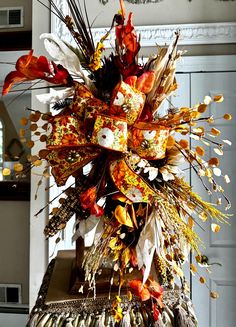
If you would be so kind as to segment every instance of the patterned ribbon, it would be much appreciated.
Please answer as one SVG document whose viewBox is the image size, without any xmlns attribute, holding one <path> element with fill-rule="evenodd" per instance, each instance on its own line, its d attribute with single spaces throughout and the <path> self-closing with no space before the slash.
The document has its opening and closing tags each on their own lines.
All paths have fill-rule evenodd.
<svg viewBox="0 0 236 327">
<path fill-rule="evenodd" d="M 79 83 L 75 83 L 75 94 L 72 104 L 61 113 L 53 117 L 49 120 L 48 129 L 47 148 L 49 152 L 46 158 L 51 166 L 56 182 L 59 186 L 64 185 L 68 177 L 75 173 L 78 169 L 91 161 L 101 154 L 103 148 L 111 151 L 115 151 L 125 155 L 130 149 L 142 158 L 150 160 L 156 160 L 164 157 L 169 133 L 169 129 L 163 126 L 159 126 L 154 123 L 149 123 L 137 122 L 140 116 L 144 107 L 145 101 L 145 95 L 128 84 L 124 82 L 120 82 L 114 90 L 111 99 L 110 107 L 102 101 L 94 97 L 90 91 L 83 85 Z M 145 181 L 130 168 L 125 159 L 112 161 L 110 164 L 110 173 L 113 181 L 118 189 L 129 199 L 133 202 L 149 202 L 156 193 Z"/>
</svg>

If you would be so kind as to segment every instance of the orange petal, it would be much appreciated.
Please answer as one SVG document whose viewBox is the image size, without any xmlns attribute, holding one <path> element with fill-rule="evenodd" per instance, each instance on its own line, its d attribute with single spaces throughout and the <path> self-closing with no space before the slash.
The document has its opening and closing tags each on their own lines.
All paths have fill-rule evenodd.
<svg viewBox="0 0 236 327">
<path fill-rule="evenodd" d="M 138 90 L 146 94 L 150 92 L 152 89 L 154 84 L 155 78 L 155 73 L 153 71 L 149 71 L 144 73 L 137 79 L 136 87 Z"/>
<path fill-rule="evenodd" d="M 12 71 L 6 76 L 3 87 L 2 91 L 2 95 L 6 95 L 10 90 L 14 84 L 21 82 L 28 80 L 27 79 L 23 74 L 17 71 Z"/>
</svg>

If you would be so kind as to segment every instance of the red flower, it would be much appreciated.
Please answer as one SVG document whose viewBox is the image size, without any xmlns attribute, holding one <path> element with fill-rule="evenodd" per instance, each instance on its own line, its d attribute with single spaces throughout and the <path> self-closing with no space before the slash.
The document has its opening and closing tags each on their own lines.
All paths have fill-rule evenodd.
<svg viewBox="0 0 236 327">
<path fill-rule="evenodd" d="M 85 209 L 91 208 L 95 203 L 96 200 L 97 192 L 95 185 L 94 187 L 91 187 L 85 191 L 85 192 L 80 195 L 80 200 L 82 208 Z"/>
<path fill-rule="evenodd" d="M 8 93 L 12 86 L 16 83 L 38 79 L 42 79 L 54 84 L 61 84 L 66 85 L 70 83 L 72 79 L 69 73 L 65 68 L 60 65 L 57 65 L 53 62 L 49 62 L 46 57 L 42 56 L 38 58 L 33 55 L 33 50 L 31 50 L 28 55 L 24 55 L 19 58 L 16 63 L 16 70 L 11 72 L 6 76 L 5 81 L 3 86 L 2 95 L 4 95 Z"/>
</svg>

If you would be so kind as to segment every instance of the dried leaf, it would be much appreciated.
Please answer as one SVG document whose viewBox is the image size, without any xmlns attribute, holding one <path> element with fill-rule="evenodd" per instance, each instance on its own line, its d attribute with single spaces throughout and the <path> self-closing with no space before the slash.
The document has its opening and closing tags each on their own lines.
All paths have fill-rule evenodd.
<svg viewBox="0 0 236 327">
<path fill-rule="evenodd" d="M 214 102 L 219 102 L 217 103 L 223 102 L 224 98 L 222 94 L 214 96 L 214 100 L 213 98 Z"/>
<path fill-rule="evenodd" d="M 26 117 L 22 117 L 20 120 L 20 124 L 24 126 L 26 126 L 28 123 L 28 119 Z"/>
<path fill-rule="evenodd" d="M 204 113 L 207 109 L 208 105 L 206 104 L 200 104 L 198 107 L 198 112 L 200 113 Z"/>
<path fill-rule="evenodd" d="M 220 156 L 224 155 L 223 154 L 223 150 L 219 148 L 214 148 L 214 152 Z"/>
<path fill-rule="evenodd" d="M 8 168 L 4 168 L 2 171 L 3 176 L 10 176 L 11 174 L 11 170 Z"/>
<path fill-rule="evenodd" d="M 125 225 L 129 227 L 133 227 L 133 223 L 129 214 L 126 208 L 120 205 L 119 204 L 116 208 L 114 213 L 115 217 L 120 224 Z"/>
<path fill-rule="evenodd" d="M 223 118 L 226 120 L 232 120 L 232 115 L 227 113 L 225 114 L 224 114 Z"/>
<path fill-rule="evenodd" d="M 212 232 L 217 233 L 219 232 L 221 228 L 220 225 L 213 223 L 212 222 L 211 227 Z"/>
<path fill-rule="evenodd" d="M 197 268 L 192 262 L 190 265 L 190 271 L 194 273 L 196 273 L 197 272 Z"/>
<path fill-rule="evenodd" d="M 202 276 L 201 275 L 199 279 L 200 283 L 205 284 L 206 282 L 206 278 Z"/>
<path fill-rule="evenodd" d="M 211 291 L 210 293 L 210 297 L 214 299 L 218 299 L 219 297 L 219 293 L 215 291 Z"/>
<path fill-rule="evenodd" d="M 203 211 L 199 214 L 199 218 L 204 222 L 208 219 L 208 217 L 205 211 Z"/>
<path fill-rule="evenodd" d="M 224 179 L 227 184 L 230 183 L 230 179 L 228 175 L 226 175 L 225 174 Z"/>
<path fill-rule="evenodd" d="M 22 172 L 24 168 L 22 164 L 18 163 L 14 164 L 14 171 L 18 172 Z"/>
</svg>

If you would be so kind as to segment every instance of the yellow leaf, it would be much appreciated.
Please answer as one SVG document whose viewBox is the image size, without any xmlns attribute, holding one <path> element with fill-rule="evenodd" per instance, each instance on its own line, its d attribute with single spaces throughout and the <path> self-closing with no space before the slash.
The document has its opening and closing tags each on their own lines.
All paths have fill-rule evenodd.
<svg viewBox="0 0 236 327">
<path fill-rule="evenodd" d="M 225 114 L 224 114 L 223 118 L 226 120 L 231 120 L 232 119 L 232 115 L 227 113 Z"/>
<path fill-rule="evenodd" d="M 111 239 L 109 243 L 109 247 L 113 250 L 116 246 L 117 241 L 117 237 L 115 237 Z"/>
<path fill-rule="evenodd" d="M 199 146 L 197 146 L 196 149 L 196 153 L 200 156 L 204 156 L 205 152 L 203 148 Z"/>
<path fill-rule="evenodd" d="M 219 102 L 217 103 L 223 102 L 224 98 L 222 94 L 214 96 L 214 102 Z"/>
<path fill-rule="evenodd" d="M 119 204 L 116 208 L 114 213 L 115 217 L 120 224 L 125 225 L 129 227 L 133 227 L 133 223 L 129 214 L 126 208 L 120 205 Z"/>
<path fill-rule="evenodd" d="M 14 171 L 19 172 L 21 172 L 23 169 L 23 165 L 19 163 L 15 163 L 17 164 L 14 164 Z"/>
<path fill-rule="evenodd" d="M 211 229 L 214 233 L 218 233 L 219 232 L 221 228 L 220 225 L 213 223 L 211 225 Z"/>
<path fill-rule="evenodd" d="M 130 250 L 128 247 L 123 251 L 122 255 L 121 259 L 122 259 L 123 266 L 126 267 L 130 260 L 131 255 Z"/>
<path fill-rule="evenodd" d="M 129 290 L 127 293 L 128 301 L 131 301 L 132 299 L 132 294 Z"/>
<path fill-rule="evenodd" d="M 192 263 L 191 262 L 190 267 L 191 272 L 196 273 L 197 271 L 197 267 Z"/>
<path fill-rule="evenodd" d="M 3 176 L 9 176 L 11 174 L 11 170 L 8 168 L 4 168 L 2 171 Z"/>
<path fill-rule="evenodd" d="M 221 131 L 214 127 L 211 129 L 211 133 L 216 136 L 219 136 L 221 133 Z"/>
<path fill-rule="evenodd" d="M 24 126 L 26 126 L 28 123 L 28 119 L 26 117 L 22 117 L 20 120 L 20 124 Z"/>
<path fill-rule="evenodd" d="M 204 222 L 206 221 L 208 217 L 206 213 L 203 211 L 199 214 L 199 218 Z"/>
<path fill-rule="evenodd" d="M 167 148 L 169 149 L 173 147 L 175 143 L 175 140 L 173 136 L 171 134 L 168 138 L 167 143 Z"/>
<path fill-rule="evenodd" d="M 206 280 L 206 278 L 202 276 L 201 275 L 199 279 L 200 283 L 205 284 Z"/>
<path fill-rule="evenodd" d="M 189 228 L 191 228 L 192 229 L 194 225 L 194 221 L 190 216 L 188 219 L 188 224 Z"/>
</svg>

